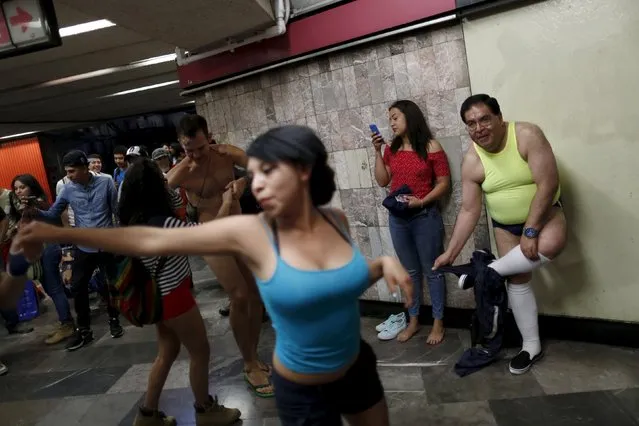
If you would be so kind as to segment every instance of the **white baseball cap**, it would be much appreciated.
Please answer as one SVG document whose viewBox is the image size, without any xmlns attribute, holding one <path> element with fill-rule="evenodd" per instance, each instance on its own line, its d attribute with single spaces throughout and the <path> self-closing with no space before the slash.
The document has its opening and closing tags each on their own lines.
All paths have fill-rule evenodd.
<svg viewBox="0 0 639 426">
<path fill-rule="evenodd" d="M 142 147 L 138 146 L 131 146 L 127 151 L 125 157 L 134 157 L 132 156 L 139 157 L 148 157 L 148 154 Z"/>
</svg>

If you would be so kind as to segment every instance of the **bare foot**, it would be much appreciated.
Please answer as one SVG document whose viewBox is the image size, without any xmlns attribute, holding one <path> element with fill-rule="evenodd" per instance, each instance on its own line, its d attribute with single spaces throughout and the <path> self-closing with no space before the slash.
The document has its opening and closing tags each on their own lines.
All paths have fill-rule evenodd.
<svg viewBox="0 0 639 426">
<path fill-rule="evenodd" d="M 419 332 L 420 328 L 418 324 L 409 323 L 409 324 L 406 329 L 401 332 L 400 333 L 397 338 L 399 342 L 403 343 L 409 340 L 418 332 Z"/>
<path fill-rule="evenodd" d="M 435 320 L 433 327 L 427 338 L 427 344 L 432 345 L 436 345 L 442 342 L 445 334 L 445 331 L 442 320 Z"/>
<path fill-rule="evenodd" d="M 258 361 L 259 368 L 270 376 L 272 375 L 272 371 L 271 366 L 262 361 Z"/>
</svg>

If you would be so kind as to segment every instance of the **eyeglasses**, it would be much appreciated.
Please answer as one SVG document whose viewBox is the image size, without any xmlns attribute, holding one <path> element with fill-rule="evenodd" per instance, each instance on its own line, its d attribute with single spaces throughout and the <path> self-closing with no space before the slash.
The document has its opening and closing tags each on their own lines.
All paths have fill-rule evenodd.
<svg viewBox="0 0 639 426">
<path fill-rule="evenodd" d="M 466 122 L 466 127 L 469 131 L 473 132 L 478 131 L 480 127 L 482 128 L 486 128 L 488 129 L 492 127 L 492 117 L 489 115 L 480 118 L 479 120 L 475 121 L 470 121 Z"/>
</svg>

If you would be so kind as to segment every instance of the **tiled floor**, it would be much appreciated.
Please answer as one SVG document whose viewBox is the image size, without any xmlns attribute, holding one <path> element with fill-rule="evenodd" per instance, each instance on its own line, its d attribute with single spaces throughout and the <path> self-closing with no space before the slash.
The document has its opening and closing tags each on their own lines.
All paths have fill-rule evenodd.
<svg viewBox="0 0 639 426">
<path fill-rule="evenodd" d="M 463 379 L 452 373 L 452 366 L 469 342 L 469 336 L 463 330 L 449 330 L 445 342 L 434 348 L 425 346 L 426 330 L 407 344 L 377 342 L 373 327 L 379 320 L 363 317 L 362 328 L 365 339 L 372 343 L 379 360 L 379 372 L 383 380 L 390 409 L 392 425 L 476 426 L 480 425 L 555 426 L 586 425 L 616 426 L 639 425 L 639 352 L 626 349 L 578 343 L 548 342 L 546 356 L 530 374 L 516 377 L 509 374 L 505 360 Z M 96 343 L 74 353 L 65 353 L 60 346 L 47 347 L 41 342 L 54 320 L 50 311 L 34 321 L 36 332 L 23 337 L 1 337 L 0 342 L 0 357 L 10 368 L 9 374 L 0 378 L 0 424 L 10 426 L 68 426 L 85 425 L 98 426 L 131 425 L 137 404 L 145 389 L 148 371 L 156 353 L 154 329 L 127 326 L 125 337 L 115 340 L 108 337 L 104 316 L 95 319 Z M 256 398 L 249 393 L 240 375 L 242 364 L 227 321 L 216 312 L 225 302 L 224 295 L 205 272 L 197 268 L 196 276 L 202 279 L 197 287 L 199 304 L 206 320 L 212 348 L 210 371 L 212 390 L 224 405 L 241 408 L 244 426 L 279 426 L 273 401 Z M 162 410 L 177 417 L 180 425 L 194 425 L 192 397 L 188 384 L 188 360 L 184 350 L 170 373 L 161 402 Z M 269 324 L 265 324 L 259 349 L 265 358 L 270 357 L 275 337 Z"/>
</svg>

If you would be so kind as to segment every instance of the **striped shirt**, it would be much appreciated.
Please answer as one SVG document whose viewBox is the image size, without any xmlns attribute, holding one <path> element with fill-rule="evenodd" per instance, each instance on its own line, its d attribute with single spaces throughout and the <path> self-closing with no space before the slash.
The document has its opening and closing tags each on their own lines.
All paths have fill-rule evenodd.
<svg viewBox="0 0 639 426">
<path fill-rule="evenodd" d="M 178 210 L 184 207 L 184 204 L 182 199 L 180 195 L 177 191 L 171 190 L 169 190 L 169 194 L 171 199 L 172 208 L 175 210 Z"/>
<path fill-rule="evenodd" d="M 142 257 L 140 258 L 146 269 L 149 274 L 154 277 L 160 288 L 162 296 L 168 295 L 172 291 L 178 287 L 185 279 L 191 276 L 191 271 L 189 262 L 187 256 L 168 256 L 161 270 L 156 275 L 156 271 L 161 257 L 155 256 L 153 257 Z M 165 228 L 173 228 L 190 226 L 189 224 L 173 217 L 155 217 L 149 223 L 148 225 Z"/>
</svg>

